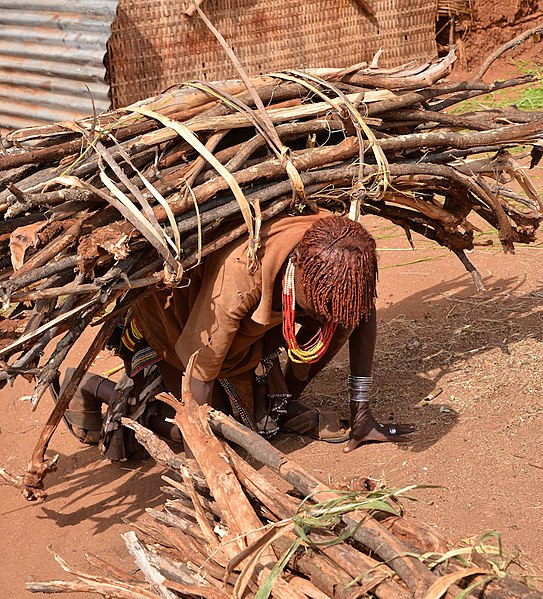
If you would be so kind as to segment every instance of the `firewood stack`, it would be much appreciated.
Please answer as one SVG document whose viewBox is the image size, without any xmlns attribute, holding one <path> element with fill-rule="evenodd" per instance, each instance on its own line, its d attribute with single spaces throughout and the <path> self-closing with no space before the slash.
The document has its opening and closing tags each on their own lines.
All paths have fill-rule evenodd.
<svg viewBox="0 0 543 599">
<path fill-rule="evenodd" d="M 388 70 L 360 65 L 351 68 L 284 72 L 249 79 L 240 67 L 242 81 L 186 84 L 123 109 L 79 121 L 15 131 L 2 138 L 0 161 L 0 297 L 4 305 L 0 318 L 0 386 L 20 375 L 36 379 L 31 403 L 33 410 L 57 373 L 71 347 L 89 325 L 101 322 L 102 328 L 60 398 L 39 441 L 30 470 L 32 480 L 14 479 L 1 470 L 3 477 L 24 487 L 29 498 L 39 495 L 44 474 L 53 464 L 44 463 L 44 451 L 77 385 L 121 317 L 142 292 L 156 286 L 185 285 L 190 278 L 190 267 L 240 235 L 248 237 L 248 265 L 258 268 L 261 223 L 281 213 L 301 213 L 325 207 L 357 218 L 359 214 L 375 214 L 403 227 L 410 241 L 412 230 L 450 249 L 460 258 L 480 289 L 483 283 L 464 251 L 488 242 L 475 235 L 480 229 L 469 219 L 475 214 L 497 229 L 504 251 L 513 251 L 515 243 L 531 243 L 541 219 L 542 199 L 519 162 L 518 145 L 535 166 L 541 157 L 542 112 L 522 112 L 513 107 L 454 114 L 449 110 L 474 97 L 534 81 L 533 75 L 487 84 L 480 77 L 459 83 L 441 82 L 455 60 L 454 51 L 434 63 Z M 45 348 L 57 338 L 55 347 L 40 364 Z"/>
<path fill-rule="evenodd" d="M 141 293 L 156 286 L 179 286 L 190 281 L 190 268 L 230 241 L 246 235 L 249 268 L 258 269 L 261 223 L 279 214 L 302 213 L 325 207 L 357 219 L 361 213 L 377 215 L 403 227 L 410 241 L 412 230 L 454 251 L 481 288 L 482 280 L 464 253 L 479 243 L 474 213 L 496 229 L 505 252 L 534 240 L 543 209 L 541 198 L 518 161 L 529 157 L 534 167 L 542 155 L 543 114 L 507 108 L 456 113 L 450 111 L 466 100 L 533 81 L 533 75 L 489 84 L 477 78 L 459 83 L 441 82 L 454 61 L 454 52 L 431 64 L 384 70 L 371 66 L 276 73 L 249 80 L 241 70 L 242 81 L 186 84 L 126 108 L 79 121 L 15 131 L 0 139 L 0 300 L 0 386 L 20 376 L 34 377 L 33 410 L 57 373 L 71 347 L 89 325 L 102 325 L 61 395 L 42 432 L 26 474 L 14 477 L 0 467 L 0 477 L 22 488 L 27 499 L 43 498 L 43 479 L 57 459 L 45 459 L 45 449 L 80 380 L 123 315 Z M 402 490 L 367 489 L 363 492 L 333 492 L 268 443 L 229 418 L 193 403 L 185 378 L 182 408 L 170 395 L 161 398 L 176 409 L 176 422 L 196 459 L 196 464 L 174 455 L 164 443 L 134 421 L 124 421 L 158 462 L 177 471 L 164 490 L 171 496 L 161 511 L 149 510 L 149 520 L 138 525 L 147 542 L 128 532 L 125 539 L 142 575 L 137 577 L 95 557 L 88 558 L 101 574 L 76 573 L 58 556 L 58 562 L 77 579 L 27 585 L 35 592 L 95 592 L 109 597 L 144 598 L 207 597 L 277 597 L 281 599 L 379 597 L 389 599 L 413 597 L 542 597 L 539 593 L 503 576 L 498 560 L 482 560 L 483 547 L 451 553 L 444 540 L 404 516 L 397 498 Z M 274 486 L 214 433 L 249 452 L 254 459 L 275 471 L 294 491 L 288 495 Z M 532 148 L 518 155 L 517 146 Z"/>
<path fill-rule="evenodd" d="M 437 83 L 450 70 L 453 54 L 433 64 L 390 71 L 371 68 L 282 73 L 251 79 L 249 91 L 240 81 L 187 84 L 131 107 L 80 121 L 16 131 L 4 137 L 0 165 L 0 295 L 5 310 L 15 308 L 8 317 L 2 316 L 1 380 L 11 380 L 18 375 L 34 375 L 38 381 L 32 403 L 36 405 L 72 345 L 88 325 L 114 303 L 118 316 L 145 287 L 184 284 L 191 273 L 187 269 L 230 240 L 248 233 L 252 266 L 257 269 L 260 223 L 280 213 L 307 211 L 322 206 L 352 214 L 375 214 L 402 226 L 409 237 L 413 230 L 454 251 L 480 284 L 479 276 L 464 252 L 480 242 L 469 219 L 474 212 L 498 230 L 504 251 L 512 251 L 515 243 L 531 243 L 541 218 L 541 198 L 510 148 L 532 145 L 532 165 L 540 158 L 543 114 L 507 108 L 454 115 L 449 110 L 468 98 L 533 81 L 532 75 L 490 84 L 479 81 Z M 63 335 L 45 367 L 38 367 L 38 360 L 50 339 Z"/>
<path fill-rule="evenodd" d="M 195 403 L 185 376 L 182 405 L 172 395 L 162 394 L 161 399 L 176 409 L 175 420 L 196 460 L 183 460 L 149 430 L 126 418 L 122 423 L 135 430 L 138 439 L 159 463 L 176 471 L 174 476 L 165 476 L 164 492 L 169 496 L 161 510 L 148 509 L 146 519 L 132 525 L 141 533 L 139 538 L 133 530 L 122 536 L 141 574 L 136 577 L 91 555 L 89 562 L 100 573 L 89 574 L 74 570 L 57 555 L 57 561 L 76 580 L 28 583 L 27 588 L 34 592 L 94 592 L 108 597 L 149 598 L 203 597 L 212 599 L 249 598 L 314 599 L 372 597 L 384 599 L 458 597 L 517 597 L 540 599 L 543 595 L 512 578 L 499 568 L 508 560 L 486 541 L 453 551 L 431 530 L 407 518 L 397 498 L 414 487 L 390 490 L 366 484 L 366 488 L 356 491 L 332 491 L 303 468 L 259 436 L 223 414 Z M 278 488 L 239 455 L 240 448 L 261 464 L 273 470 L 292 491 L 289 495 Z M 228 439 L 232 445 L 218 439 Z"/>
</svg>

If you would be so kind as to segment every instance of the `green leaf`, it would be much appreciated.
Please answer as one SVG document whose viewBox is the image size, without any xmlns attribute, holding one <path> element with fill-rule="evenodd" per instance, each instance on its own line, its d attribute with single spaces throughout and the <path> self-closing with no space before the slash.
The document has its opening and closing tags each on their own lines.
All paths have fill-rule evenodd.
<svg viewBox="0 0 543 599">
<path fill-rule="evenodd" d="M 276 563 L 256 594 L 254 599 L 268 599 L 271 593 L 274 583 L 283 571 L 291 558 L 300 546 L 302 541 L 298 538 L 293 543 L 289 549 L 283 554 L 277 563 Z"/>
</svg>

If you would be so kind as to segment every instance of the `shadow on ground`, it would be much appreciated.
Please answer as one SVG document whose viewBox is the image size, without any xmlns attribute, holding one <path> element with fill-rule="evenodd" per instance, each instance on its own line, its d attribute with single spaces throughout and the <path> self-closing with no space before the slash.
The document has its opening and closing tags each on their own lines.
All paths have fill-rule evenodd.
<svg viewBox="0 0 543 599">
<path fill-rule="evenodd" d="M 92 523 L 93 534 L 99 534 L 115 523 L 128 520 L 134 521 L 144 514 L 146 508 L 155 507 L 163 503 L 164 496 L 160 488 L 162 484 L 161 477 L 162 471 L 151 458 L 118 463 L 112 462 L 103 458 L 95 447 L 86 447 L 72 455 L 60 457 L 61 468 L 46 479 L 48 499 L 41 509 L 42 515 L 37 517 L 53 519 L 60 528 L 75 526 L 84 521 Z"/>
<path fill-rule="evenodd" d="M 461 397 L 445 393 L 444 389 L 461 382 L 469 391 L 469 395 L 488 393 L 493 384 L 499 389 L 500 376 L 507 377 L 507 371 L 495 372 L 491 369 L 495 381 L 489 381 L 484 372 L 484 365 L 506 364 L 507 368 L 537 367 L 539 361 L 535 355 L 531 358 L 529 345 L 543 342 L 543 291 L 521 292 L 522 284 L 518 277 L 494 280 L 485 293 L 476 292 L 471 281 L 466 276 L 419 291 L 383 309 L 378 312 L 379 327 L 374 372 L 372 408 L 376 417 L 383 423 L 399 422 L 415 424 L 417 431 L 397 446 L 405 451 L 425 451 L 453 428 L 465 406 Z M 348 403 L 347 394 L 348 356 L 346 348 L 307 389 L 304 400 L 314 406 L 346 414 Z M 284 438 L 278 441 L 282 451 L 294 451 L 305 443 Z"/>
</svg>

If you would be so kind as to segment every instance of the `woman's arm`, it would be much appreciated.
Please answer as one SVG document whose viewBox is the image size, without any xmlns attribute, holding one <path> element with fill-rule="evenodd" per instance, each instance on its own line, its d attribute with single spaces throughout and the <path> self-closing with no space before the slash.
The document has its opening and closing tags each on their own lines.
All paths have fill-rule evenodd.
<svg viewBox="0 0 543 599">
<path fill-rule="evenodd" d="M 384 425 L 377 422 L 371 413 L 369 403 L 369 390 L 371 386 L 371 379 L 373 362 L 377 333 L 376 309 L 374 308 L 367 321 L 360 323 L 353 331 L 349 339 L 349 354 L 351 374 L 349 378 L 349 385 L 351 420 L 351 437 L 344 451 L 349 452 L 357 448 L 362 444 L 370 441 L 379 442 L 394 441 L 398 436 L 412 432 L 415 427 L 403 425 Z"/>
<path fill-rule="evenodd" d="M 349 349 L 350 371 L 352 376 L 362 377 L 371 377 L 377 334 L 377 326 L 376 311 L 374 307 L 366 322 L 362 322 L 354 329 L 349 338 Z"/>
</svg>

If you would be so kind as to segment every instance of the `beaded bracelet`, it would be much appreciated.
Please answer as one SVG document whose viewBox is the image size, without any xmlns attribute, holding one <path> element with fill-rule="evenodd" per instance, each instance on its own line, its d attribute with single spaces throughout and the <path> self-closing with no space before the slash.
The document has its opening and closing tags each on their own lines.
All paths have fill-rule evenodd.
<svg viewBox="0 0 543 599">
<path fill-rule="evenodd" d="M 354 376 L 350 374 L 348 379 L 349 389 L 350 401 L 364 403 L 369 402 L 369 394 L 372 383 L 372 377 Z"/>
</svg>

